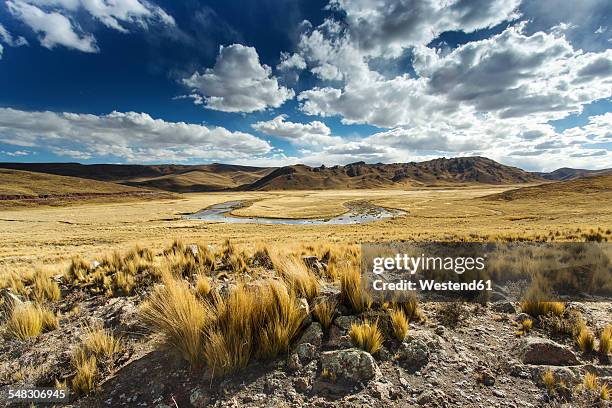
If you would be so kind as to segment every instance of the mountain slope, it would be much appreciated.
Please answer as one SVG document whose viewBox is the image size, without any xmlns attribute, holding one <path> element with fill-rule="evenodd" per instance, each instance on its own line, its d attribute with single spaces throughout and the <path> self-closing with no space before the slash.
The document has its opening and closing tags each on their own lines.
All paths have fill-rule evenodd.
<svg viewBox="0 0 612 408">
<path fill-rule="evenodd" d="M 571 180 L 587 177 L 598 176 L 603 175 L 612 174 L 612 168 L 609 169 L 595 170 L 577 169 L 569 168 L 561 168 L 549 173 L 536 173 L 545 179 L 558 181 Z"/>
<path fill-rule="evenodd" d="M 244 190 L 322 189 L 403 187 L 431 185 L 443 185 L 463 183 L 508 184 L 543 181 L 540 177 L 517 168 L 503 165 L 489 159 L 481 157 L 466 157 L 449 159 L 442 158 L 419 163 L 367 164 L 363 162 L 352 163 L 345 166 L 321 167 L 311 167 L 303 165 L 286 166 L 275 170 L 255 182 L 241 187 Z"/>
</svg>

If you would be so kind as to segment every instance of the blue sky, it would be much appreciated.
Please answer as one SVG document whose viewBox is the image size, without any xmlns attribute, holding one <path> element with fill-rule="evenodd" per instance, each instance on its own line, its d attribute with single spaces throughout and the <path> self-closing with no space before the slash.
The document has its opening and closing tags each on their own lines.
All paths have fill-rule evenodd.
<svg viewBox="0 0 612 408">
<path fill-rule="evenodd" d="M 590 168 L 612 167 L 612 25 L 608 28 L 612 7 L 607 1 L 588 0 L 570 6 L 555 0 L 545 2 L 512 0 L 431 2 L 390 1 L 383 7 L 375 0 L 287 1 L 160 1 L 10 0 L 0 5 L 0 161 L 76 161 L 84 163 L 193 163 L 226 162 L 257 165 L 310 164 L 341 164 L 362 160 L 369 162 L 403 162 L 477 154 L 532 170 L 550 170 L 564 166 Z"/>
</svg>

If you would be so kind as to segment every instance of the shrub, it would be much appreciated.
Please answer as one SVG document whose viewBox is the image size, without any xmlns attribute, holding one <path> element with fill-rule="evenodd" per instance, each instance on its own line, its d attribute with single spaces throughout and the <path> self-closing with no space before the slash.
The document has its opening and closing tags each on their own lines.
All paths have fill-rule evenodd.
<svg viewBox="0 0 612 408">
<path fill-rule="evenodd" d="M 313 309 L 313 315 L 314 319 L 320 323 L 325 330 L 329 329 L 333 320 L 335 310 L 336 306 L 336 302 L 327 300 L 328 301 L 323 301 L 316 304 Z"/>
<path fill-rule="evenodd" d="M 599 352 L 604 355 L 609 354 L 612 350 L 612 325 L 608 325 L 608 326 L 604 328 L 600 334 L 599 339 Z"/>
<path fill-rule="evenodd" d="M 393 331 L 394 337 L 399 341 L 403 341 L 405 338 L 408 331 L 409 321 L 405 313 L 402 309 L 391 309 L 389 312 L 391 322 L 391 326 Z"/>
<path fill-rule="evenodd" d="M 370 353 L 371 354 L 375 354 L 381 349 L 383 341 L 383 337 L 377 322 L 371 323 L 367 320 L 360 324 L 352 323 L 349 335 L 353 344 L 357 347 Z"/>
<path fill-rule="evenodd" d="M 565 309 L 565 305 L 561 302 L 537 301 L 528 301 L 521 302 L 521 311 L 530 315 L 536 317 L 543 315 L 545 316 L 551 314 L 557 316 L 563 315 Z"/>
<path fill-rule="evenodd" d="M 168 343 L 176 348 L 184 359 L 194 366 L 199 365 L 202 361 L 203 330 L 206 323 L 205 307 L 201 304 L 190 290 L 186 282 L 167 278 L 164 285 L 158 285 L 143 306 L 141 311 L 145 323 L 152 329 L 162 333 Z"/>
<path fill-rule="evenodd" d="M 338 273 L 340 277 L 341 292 L 340 294 L 343 303 L 351 308 L 355 313 L 361 313 L 370 308 L 372 304 L 372 300 L 370 296 L 362 285 L 360 269 L 356 265 L 348 264 L 343 264 L 343 266 L 339 268 Z"/>
<path fill-rule="evenodd" d="M 50 277 L 49 273 L 42 270 L 37 270 L 34 275 L 33 282 L 32 298 L 38 302 L 42 303 L 46 301 L 56 301 L 60 299 L 60 289 L 57 283 Z"/>
<path fill-rule="evenodd" d="M 578 346 L 582 352 L 587 353 L 594 351 L 595 341 L 594 335 L 587 329 L 585 328 L 580 331 L 580 332 L 576 338 L 576 342 Z"/>
<path fill-rule="evenodd" d="M 49 310 L 40 306 L 30 303 L 24 303 L 14 307 L 6 324 L 6 332 L 11 337 L 21 339 L 25 339 L 38 336 L 44 331 L 52 330 L 58 328 L 58 318 Z"/>
</svg>

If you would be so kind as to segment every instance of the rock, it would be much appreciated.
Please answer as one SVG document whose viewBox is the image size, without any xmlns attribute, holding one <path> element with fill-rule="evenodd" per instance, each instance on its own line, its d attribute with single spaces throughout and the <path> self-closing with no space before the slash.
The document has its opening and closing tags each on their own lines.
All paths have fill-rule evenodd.
<svg viewBox="0 0 612 408">
<path fill-rule="evenodd" d="M 495 388 L 492 392 L 492 394 L 499 398 L 505 398 L 506 396 L 506 395 L 503 391 L 496 389 Z"/>
<path fill-rule="evenodd" d="M 545 366 L 539 366 L 531 367 L 531 377 L 534 383 L 535 383 L 539 386 L 544 386 L 543 380 L 543 376 L 546 372 L 550 370 L 558 381 L 562 381 L 569 385 L 576 384 L 580 381 L 581 378 L 578 372 L 576 372 L 571 369 L 567 367 L 551 366 L 543 365 Z"/>
<path fill-rule="evenodd" d="M 489 295 L 489 301 L 494 302 L 507 301 L 507 299 L 506 295 L 498 291 L 492 291 Z"/>
<path fill-rule="evenodd" d="M 494 385 L 496 380 L 494 375 L 487 369 L 485 369 L 479 372 L 479 379 L 481 383 L 487 386 L 492 386 Z"/>
<path fill-rule="evenodd" d="M 337 379 L 353 383 L 357 383 L 366 382 L 372 379 L 380 377 L 381 373 L 373 357 L 368 353 L 360 349 L 352 348 L 351 349 L 330 351 L 321 353 L 321 365 L 323 370 L 335 375 Z"/>
<path fill-rule="evenodd" d="M 569 365 L 575 365 L 580 364 L 573 352 L 567 348 L 551 340 L 537 337 L 530 336 L 523 339 L 522 343 L 519 347 L 519 356 L 522 362 L 526 364 L 547 365 L 554 365 L 558 366 Z"/>
<path fill-rule="evenodd" d="M 210 397 L 200 388 L 198 387 L 191 390 L 190 397 L 190 402 L 193 407 L 197 408 L 201 408 L 208 407 L 210 402 Z"/>
<path fill-rule="evenodd" d="M 302 367 L 302 363 L 301 365 L 300 359 L 297 353 L 290 353 L 288 357 L 287 362 L 287 366 L 290 371 L 297 371 L 301 369 Z"/>
<path fill-rule="evenodd" d="M 428 346 L 423 340 L 411 338 L 406 342 L 402 343 L 396 355 L 396 358 L 402 366 L 412 369 L 417 370 L 428 363 L 430 355 Z"/>
<path fill-rule="evenodd" d="M 295 377 L 293 380 L 293 384 L 295 389 L 299 392 L 304 393 L 308 392 L 311 387 L 312 382 L 310 377 L 304 376 L 300 376 L 302 377 Z"/>
<path fill-rule="evenodd" d="M 491 309 L 496 312 L 501 313 L 515 313 L 516 311 L 515 307 L 512 302 L 504 301 L 499 301 L 501 302 L 496 302 L 491 305 Z"/>
<path fill-rule="evenodd" d="M 317 348 L 320 348 L 322 345 L 323 332 L 322 327 L 318 322 L 313 322 L 303 333 L 299 340 L 296 343 L 296 347 L 303 344 L 311 344 Z"/>
<path fill-rule="evenodd" d="M 348 332 L 350 329 L 352 324 L 354 323 L 358 323 L 360 319 L 356 316 L 340 316 L 334 320 L 334 325 L 341 329 L 344 332 Z"/>
<path fill-rule="evenodd" d="M 319 348 L 315 347 L 312 343 L 304 343 L 297 346 L 294 353 L 298 356 L 301 363 L 305 363 L 309 362 L 313 360 L 317 357 Z"/>
<path fill-rule="evenodd" d="M 436 335 L 443 337 L 444 337 L 445 333 L 445 327 L 442 325 L 438 325 L 435 329 L 434 331 Z"/>
<path fill-rule="evenodd" d="M 378 381 L 370 382 L 370 389 L 372 394 L 375 398 L 379 400 L 385 398 L 389 398 L 392 391 L 392 384 Z"/>
<path fill-rule="evenodd" d="M 320 275 L 325 271 L 325 267 L 324 266 L 316 256 L 304 256 L 302 259 L 306 266 L 313 272 L 318 275 Z"/>
<path fill-rule="evenodd" d="M 326 342 L 326 346 L 333 349 L 351 348 L 352 344 L 349 337 L 346 333 L 342 331 L 342 329 L 334 325 L 332 325 L 329 330 L 328 334 L 328 338 Z"/>
<path fill-rule="evenodd" d="M 515 321 L 520 324 L 521 324 L 526 320 L 531 319 L 533 318 L 529 315 L 525 313 L 520 313 L 515 317 Z"/>
</svg>

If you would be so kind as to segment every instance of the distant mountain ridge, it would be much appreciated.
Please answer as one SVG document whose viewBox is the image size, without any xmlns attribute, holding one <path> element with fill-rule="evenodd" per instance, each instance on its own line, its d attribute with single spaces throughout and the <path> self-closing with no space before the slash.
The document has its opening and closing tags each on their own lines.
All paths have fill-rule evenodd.
<svg viewBox="0 0 612 408">
<path fill-rule="evenodd" d="M 366 188 L 399 188 L 425 186 L 446 186 L 462 184 L 517 184 L 576 179 L 593 175 L 610 174 L 612 170 L 584 170 L 563 168 L 550 173 L 528 172 L 519 168 L 505 165 L 484 157 L 440 158 L 422 162 L 368 164 L 364 162 L 357 162 L 344 165 L 313 167 L 301 164 L 279 167 L 257 167 L 214 163 L 203 165 L 134 165 L 100 164 L 87 165 L 76 163 L 0 163 L 0 168 L 28 171 L 112 182 L 129 186 L 177 192 L 279 190 L 288 190 Z"/>
</svg>

